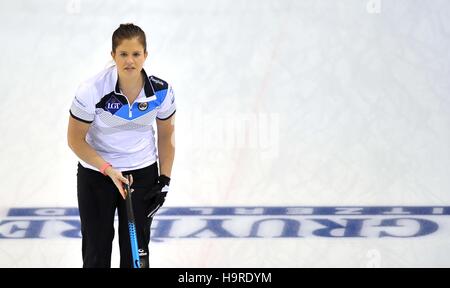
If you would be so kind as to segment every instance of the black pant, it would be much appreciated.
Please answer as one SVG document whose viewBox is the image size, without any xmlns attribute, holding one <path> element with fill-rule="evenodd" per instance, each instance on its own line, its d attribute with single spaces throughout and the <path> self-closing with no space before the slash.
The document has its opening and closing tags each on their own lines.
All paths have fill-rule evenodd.
<svg viewBox="0 0 450 288">
<path fill-rule="evenodd" d="M 133 267 L 125 201 L 112 181 L 111 178 L 91 169 L 85 168 L 78 163 L 77 183 L 78 205 L 81 222 L 83 268 L 98 267 L 107 268 L 111 266 L 112 243 L 114 236 L 114 220 L 116 208 L 118 209 L 119 225 L 120 268 L 129 268 Z M 143 199 L 146 194 L 151 192 L 151 188 L 158 176 L 158 167 L 156 162 L 148 167 L 136 170 L 122 172 L 123 175 L 133 174 L 133 182 L 132 187 L 134 191 L 132 195 L 136 226 L 136 231 L 141 261 L 148 267 L 148 246 L 150 239 L 150 228 L 152 219 L 146 217 L 146 206 Z"/>
</svg>

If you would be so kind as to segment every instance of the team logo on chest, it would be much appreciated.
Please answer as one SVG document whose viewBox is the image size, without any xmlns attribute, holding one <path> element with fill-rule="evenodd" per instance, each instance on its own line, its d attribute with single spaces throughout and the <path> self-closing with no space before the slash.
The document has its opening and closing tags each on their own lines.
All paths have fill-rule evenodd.
<svg viewBox="0 0 450 288">
<path fill-rule="evenodd" d="M 111 114 L 115 114 L 123 105 L 118 99 L 113 96 L 106 102 L 105 106 L 105 110 L 109 111 Z"/>
<path fill-rule="evenodd" d="M 140 111 L 143 111 L 147 109 L 148 108 L 148 104 L 145 102 L 141 102 L 143 103 L 139 103 L 138 108 Z"/>
</svg>

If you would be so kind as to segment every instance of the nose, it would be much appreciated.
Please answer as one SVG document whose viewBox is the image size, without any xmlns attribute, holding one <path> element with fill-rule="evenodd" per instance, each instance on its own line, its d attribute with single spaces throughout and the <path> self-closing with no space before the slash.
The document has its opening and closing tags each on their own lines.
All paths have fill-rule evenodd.
<svg viewBox="0 0 450 288">
<path fill-rule="evenodd" d="M 133 64 L 133 58 L 130 56 L 129 55 L 126 59 L 126 64 Z"/>
</svg>

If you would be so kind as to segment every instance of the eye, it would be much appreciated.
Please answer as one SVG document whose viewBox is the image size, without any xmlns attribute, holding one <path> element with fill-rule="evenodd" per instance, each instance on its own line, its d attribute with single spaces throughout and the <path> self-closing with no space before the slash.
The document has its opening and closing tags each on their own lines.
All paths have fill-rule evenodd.
<svg viewBox="0 0 450 288">
<path fill-rule="evenodd" d="M 138 57 L 142 54 L 138 52 L 134 52 L 136 53 L 133 53 L 134 58 L 135 57 Z"/>
<path fill-rule="evenodd" d="M 127 57 L 127 53 L 123 52 L 119 54 L 121 55 L 119 56 L 123 57 Z"/>
</svg>

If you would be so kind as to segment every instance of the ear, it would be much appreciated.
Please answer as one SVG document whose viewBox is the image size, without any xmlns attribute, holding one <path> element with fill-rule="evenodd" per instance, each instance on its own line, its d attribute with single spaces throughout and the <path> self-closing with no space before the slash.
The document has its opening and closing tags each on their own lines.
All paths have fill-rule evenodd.
<svg viewBox="0 0 450 288">
<path fill-rule="evenodd" d="M 148 53 L 146 50 L 144 53 L 144 58 L 146 61 L 148 54 Z"/>
<path fill-rule="evenodd" d="M 112 50 L 111 53 L 111 57 L 114 59 L 112 60 L 116 60 L 113 58 L 115 58 L 115 54 Z"/>
</svg>

